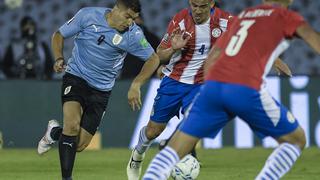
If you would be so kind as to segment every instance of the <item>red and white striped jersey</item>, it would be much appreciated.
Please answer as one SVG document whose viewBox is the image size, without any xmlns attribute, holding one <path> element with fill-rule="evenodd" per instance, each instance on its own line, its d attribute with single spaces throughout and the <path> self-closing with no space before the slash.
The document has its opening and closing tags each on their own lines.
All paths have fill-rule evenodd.
<svg viewBox="0 0 320 180">
<path fill-rule="evenodd" d="M 261 5 L 256 7 L 246 9 L 236 17 L 233 20 L 232 24 L 226 33 L 216 42 L 215 46 L 222 50 L 220 55 L 214 64 L 210 69 L 206 79 L 222 82 L 240 84 L 259 90 L 262 88 L 265 76 L 268 74 L 276 58 L 290 46 L 288 40 L 294 37 L 298 27 L 306 23 L 302 16 L 297 13 L 281 7 L 266 5 Z"/>
<path fill-rule="evenodd" d="M 204 79 L 203 74 L 203 68 L 204 62 L 208 55 L 209 51 L 215 42 L 227 28 L 229 20 L 232 17 L 229 13 L 225 12 L 218 8 L 212 9 L 210 19 L 203 24 L 195 24 L 190 9 L 184 9 L 175 15 L 169 24 L 167 31 L 160 44 L 160 47 L 165 48 L 171 48 L 170 36 L 175 28 L 179 27 L 181 31 L 185 31 L 191 35 L 190 39 L 187 43 L 186 47 L 174 54 L 171 58 L 168 65 L 163 69 L 163 73 L 167 76 L 180 82 L 190 84 L 202 83 Z"/>
</svg>

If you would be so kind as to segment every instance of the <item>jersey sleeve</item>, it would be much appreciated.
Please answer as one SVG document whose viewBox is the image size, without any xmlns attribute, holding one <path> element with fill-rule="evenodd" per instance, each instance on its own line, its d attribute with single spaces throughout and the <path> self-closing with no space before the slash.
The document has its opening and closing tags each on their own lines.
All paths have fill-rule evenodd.
<svg viewBox="0 0 320 180">
<path fill-rule="evenodd" d="M 167 28 L 166 34 L 164 36 L 161 41 L 159 46 L 166 49 L 166 48 L 170 48 L 171 46 L 171 42 L 170 38 L 173 31 L 177 26 L 175 19 L 174 17 L 170 22 Z"/>
<path fill-rule="evenodd" d="M 292 11 L 286 10 L 284 14 L 284 34 L 286 38 L 292 38 L 294 36 L 297 29 L 299 27 L 303 24 L 307 23 L 306 22 L 302 16 L 297 13 Z"/>
<path fill-rule="evenodd" d="M 145 61 L 149 59 L 154 52 L 154 50 L 150 44 L 146 39 L 144 35 L 142 30 L 138 26 L 136 27 L 135 27 L 130 36 L 131 36 L 129 46 L 127 50 L 127 52 Z"/>
<path fill-rule="evenodd" d="M 86 8 L 82 8 L 84 9 L 79 10 L 74 17 L 73 17 L 63 25 L 59 28 L 59 31 L 64 38 L 68 38 L 73 36 L 80 32 L 84 27 L 84 19 L 88 14 Z"/>
</svg>

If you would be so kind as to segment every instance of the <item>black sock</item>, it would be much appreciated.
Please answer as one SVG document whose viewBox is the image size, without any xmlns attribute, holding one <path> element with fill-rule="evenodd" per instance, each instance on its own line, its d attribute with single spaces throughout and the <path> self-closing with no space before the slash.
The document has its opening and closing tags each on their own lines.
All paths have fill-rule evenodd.
<svg viewBox="0 0 320 180">
<path fill-rule="evenodd" d="M 64 178 L 61 180 L 72 180 L 71 176 L 70 178 Z"/>
<path fill-rule="evenodd" d="M 63 178 L 71 178 L 74 164 L 77 146 L 77 136 L 67 136 L 63 134 L 61 134 L 59 141 L 59 149 L 60 163 L 62 175 Z"/>
<path fill-rule="evenodd" d="M 50 133 L 51 138 L 55 141 L 58 141 L 62 133 L 62 128 L 60 127 L 56 127 L 52 128 L 52 129 Z"/>
<path fill-rule="evenodd" d="M 62 180 L 72 180 L 71 176 L 70 178 L 62 178 Z"/>
</svg>

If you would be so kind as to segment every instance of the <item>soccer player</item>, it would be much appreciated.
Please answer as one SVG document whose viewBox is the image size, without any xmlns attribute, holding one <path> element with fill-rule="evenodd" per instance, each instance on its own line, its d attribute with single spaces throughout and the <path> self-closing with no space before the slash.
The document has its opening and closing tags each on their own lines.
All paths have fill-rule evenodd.
<svg viewBox="0 0 320 180">
<path fill-rule="evenodd" d="M 61 95 L 63 108 L 63 129 L 55 120 L 49 121 L 46 133 L 39 143 L 38 148 L 38 153 L 42 154 L 48 151 L 54 142 L 59 141 L 59 150 L 61 170 L 63 179 L 71 179 L 76 151 L 80 152 L 88 146 L 100 123 L 104 115 L 108 100 L 117 75 L 122 67 L 124 59 L 127 53 L 137 56 L 141 59 L 146 61 L 140 72 L 133 81 L 128 92 L 128 100 L 133 110 L 139 109 L 141 105 L 140 92 L 140 88 L 153 73 L 157 68 L 159 64 L 159 59 L 150 45 L 145 38 L 142 30 L 132 21 L 138 16 L 141 9 L 139 0 L 117 0 L 113 9 L 105 8 L 83 8 L 70 20 L 61 27 L 53 36 L 52 41 L 52 45 L 55 58 L 54 70 L 59 73 L 66 72 L 63 78 L 62 89 Z M 66 67 L 64 64 L 63 47 L 64 39 L 75 36 L 72 56 L 68 61 Z"/>
<path fill-rule="evenodd" d="M 161 42 L 157 49 L 157 53 L 162 61 L 170 61 L 162 70 L 165 75 L 162 79 L 157 95 L 154 100 L 153 111 L 150 117 L 149 123 L 141 129 L 140 134 L 139 141 L 133 151 L 127 166 L 127 175 L 129 180 L 138 180 L 141 172 L 141 165 L 146 152 L 153 140 L 161 134 L 165 128 L 169 120 L 176 115 L 178 115 L 180 108 L 183 114 L 198 91 L 203 81 L 203 64 L 208 55 L 209 51 L 215 42 L 227 28 L 229 19 L 232 16 L 218 8 L 213 7 L 214 3 L 212 0 L 189 0 L 190 8 L 182 10 L 175 15 L 169 24 L 167 32 Z"/>
<path fill-rule="evenodd" d="M 272 98 L 266 89 L 263 82 L 275 59 L 290 46 L 288 40 L 298 36 L 306 41 L 316 52 L 320 53 L 320 35 L 309 26 L 299 14 L 287 9 L 293 0 L 265 0 L 263 4 L 256 7 L 244 9 L 234 21 L 229 30 L 217 41 L 206 62 L 205 69 L 206 81 L 196 97 L 189 113 L 177 132 L 170 141 L 168 146 L 155 156 L 142 179 L 147 180 L 160 180 L 167 179 L 173 166 L 192 149 L 199 139 L 206 137 L 215 137 L 231 118 L 238 116 L 244 120 L 261 138 L 270 136 L 277 140 L 279 145 L 268 158 L 264 166 L 256 178 L 258 180 L 279 179 L 289 171 L 301 154 L 306 142 L 305 135 L 296 118 L 281 104 Z"/>
</svg>

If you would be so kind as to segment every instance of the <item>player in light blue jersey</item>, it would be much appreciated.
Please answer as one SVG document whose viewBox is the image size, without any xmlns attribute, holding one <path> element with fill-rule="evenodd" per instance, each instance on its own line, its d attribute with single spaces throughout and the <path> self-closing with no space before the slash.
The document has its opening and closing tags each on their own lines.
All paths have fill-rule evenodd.
<svg viewBox="0 0 320 180">
<path fill-rule="evenodd" d="M 139 109 L 141 105 L 140 94 L 140 88 L 153 73 L 157 68 L 159 64 L 159 59 L 150 45 L 145 38 L 142 30 L 132 21 L 138 16 L 141 9 L 139 0 L 117 0 L 113 9 L 92 7 L 81 9 L 75 16 L 62 26 L 59 29 L 53 36 L 52 41 L 52 46 L 55 59 L 54 70 L 58 73 L 65 71 L 61 92 L 63 108 L 63 128 L 54 120 L 49 121 L 48 127 L 46 133 L 39 143 L 38 148 L 38 153 L 41 154 L 47 152 L 55 141 L 59 141 L 59 150 L 62 179 L 72 179 L 72 172 L 76 151 L 80 152 L 88 146 L 99 125 L 104 114 L 111 91 L 118 73 L 121 69 L 123 65 L 123 61 L 127 53 L 134 55 L 146 61 L 140 72 L 132 83 L 128 93 L 128 100 L 133 110 Z M 68 60 L 66 66 L 64 60 L 63 51 L 64 39 L 74 37 L 74 46 L 71 57 Z"/>
</svg>

